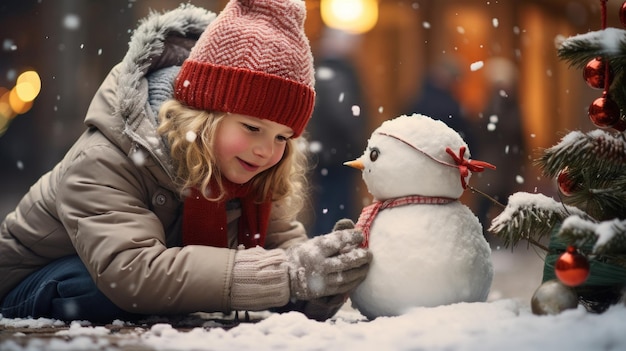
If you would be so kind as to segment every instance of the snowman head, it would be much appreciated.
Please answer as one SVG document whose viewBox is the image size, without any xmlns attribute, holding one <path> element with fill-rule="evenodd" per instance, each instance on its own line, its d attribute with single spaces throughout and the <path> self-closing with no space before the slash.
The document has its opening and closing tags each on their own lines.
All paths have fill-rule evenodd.
<svg viewBox="0 0 626 351">
<path fill-rule="evenodd" d="M 491 165 L 477 161 L 471 161 L 467 145 L 459 134 L 442 122 L 423 115 L 415 114 L 411 116 L 402 116 L 384 122 L 372 134 L 363 155 L 355 161 L 362 170 L 362 174 L 369 191 L 376 199 L 381 201 L 402 196 L 415 195 L 459 198 L 463 192 L 470 177 L 472 171 L 481 171 L 486 165 L 491 168 Z M 348 162 L 346 164 L 354 167 L 355 163 Z"/>
</svg>

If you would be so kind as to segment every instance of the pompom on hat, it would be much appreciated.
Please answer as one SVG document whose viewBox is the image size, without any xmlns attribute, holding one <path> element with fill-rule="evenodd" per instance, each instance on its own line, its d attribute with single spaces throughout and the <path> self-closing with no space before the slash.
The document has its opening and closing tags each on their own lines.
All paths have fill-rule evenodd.
<svg viewBox="0 0 626 351">
<path fill-rule="evenodd" d="M 313 58 L 308 40 L 304 32 L 306 9 L 302 0 L 231 0 L 200 37 L 183 64 L 175 82 L 175 98 L 189 107 L 205 110 L 236 113 L 273 121 L 288 126 L 294 130 L 294 138 L 302 133 L 312 114 L 315 99 Z"/>
</svg>

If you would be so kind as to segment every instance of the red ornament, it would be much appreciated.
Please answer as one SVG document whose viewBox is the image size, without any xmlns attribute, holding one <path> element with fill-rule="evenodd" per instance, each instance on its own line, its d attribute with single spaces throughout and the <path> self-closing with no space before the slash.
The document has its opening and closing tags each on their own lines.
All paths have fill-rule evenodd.
<svg viewBox="0 0 626 351">
<path fill-rule="evenodd" d="M 624 2 L 621 6 L 619 13 L 619 17 L 620 21 L 623 26 L 626 26 L 626 2 Z"/>
<path fill-rule="evenodd" d="M 589 87 L 596 89 L 604 89 L 605 85 L 606 67 L 604 61 L 599 57 L 594 59 L 593 59 L 587 63 L 583 70 L 583 77 Z M 610 72 L 609 73 L 609 84 L 612 79 Z"/>
<path fill-rule="evenodd" d="M 569 170 L 567 167 L 560 171 L 557 177 L 557 182 L 558 188 L 561 193 L 566 196 L 570 196 L 580 190 L 580 185 L 573 180 L 572 180 L 570 176 Z"/>
<path fill-rule="evenodd" d="M 555 264 L 555 272 L 558 279 L 564 284 L 571 287 L 577 286 L 585 282 L 590 273 L 590 264 L 585 256 L 577 252 L 576 248 L 570 245 L 562 255 L 557 260 Z"/>
<path fill-rule="evenodd" d="M 619 121 L 620 117 L 620 109 L 618 105 L 612 100 L 607 96 L 605 95 L 601 97 L 596 99 L 590 106 L 588 112 L 589 117 L 594 124 L 599 127 L 602 128 L 610 127 L 614 125 Z"/>
</svg>

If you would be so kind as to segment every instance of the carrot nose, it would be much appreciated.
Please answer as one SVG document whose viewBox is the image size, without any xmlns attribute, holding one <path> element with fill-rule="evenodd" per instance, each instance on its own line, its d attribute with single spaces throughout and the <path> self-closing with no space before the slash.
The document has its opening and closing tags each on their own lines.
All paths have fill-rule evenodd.
<svg viewBox="0 0 626 351">
<path fill-rule="evenodd" d="M 356 169 L 363 170 L 364 168 L 364 164 L 358 159 L 350 161 L 348 161 L 342 164 Z"/>
</svg>

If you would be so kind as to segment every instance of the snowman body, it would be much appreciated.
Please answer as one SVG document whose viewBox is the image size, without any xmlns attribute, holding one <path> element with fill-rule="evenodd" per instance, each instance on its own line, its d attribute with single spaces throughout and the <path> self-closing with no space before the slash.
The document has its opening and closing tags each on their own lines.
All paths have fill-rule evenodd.
<svg viewBox="0 0 626 351">
<path fill-rule="evenodd" d="M 352 304 L 365 316 L 371 319 L 381 316 L 395 316 L 403 314 L 410 308 L 419 306 L 430 307 L 461 302 L 474 302 L 486 300 L 492 280 L 491 253 L 482 233 L 482 226 L 471 210 L 458 201 L 447 204 L 417 204 L 385 209 L 378 213 L 370 229 L 369 248 L 372 252 L 373 258 L 367 278 L 351 295 Z"/>
<path fill-rule="evenodd" d="M 381 209 L 372 218 L 368 226 L 368 245 L 373 257 L 367 277 L 350 296 L 353 306 L 370 319 L 382 316 L 397 316 L 414 307 L 431 307 L 456 303 L 486 301 L 493 277 L 490 247 L 483 235 L 482 226 L 470 209 L 458 200 L 464 189 L 464 182 L 470 177 L 462 178 L 453 158 L 445 149 L 457 150 L 468 147 L 459 135 L 442 122 L 420 115 L 399 117 L 383 123 L 371 136 L 364 154 L 358 159 L 368 190 L 379 203 L 409 196 L 427 199 L 442 198 L 449 200 L 444 203 L 408 203 Z M 361 217 L 357 227 L 363 222 Z"/>
</svg>

